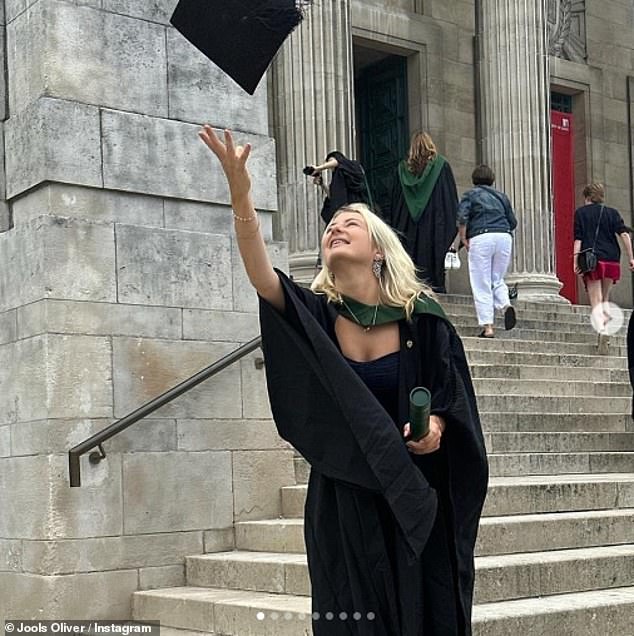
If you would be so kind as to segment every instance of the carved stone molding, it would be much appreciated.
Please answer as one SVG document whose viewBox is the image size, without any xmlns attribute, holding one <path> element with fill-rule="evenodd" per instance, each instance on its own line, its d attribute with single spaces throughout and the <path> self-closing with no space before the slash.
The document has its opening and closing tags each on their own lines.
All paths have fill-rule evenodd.
<svg viewBox="0 0 634 636">
<path fill-rule="evenodd" d="M 585 17 L 585 0 L 548 0 L 548 19 L 549 55 L 580 63 L 585 63 L 587 57 L 586 46 Z"/>
</svg>

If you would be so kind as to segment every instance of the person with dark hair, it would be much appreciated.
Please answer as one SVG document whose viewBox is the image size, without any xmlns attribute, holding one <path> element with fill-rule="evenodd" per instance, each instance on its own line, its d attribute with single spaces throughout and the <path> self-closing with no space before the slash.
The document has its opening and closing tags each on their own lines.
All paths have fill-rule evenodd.
<svg viewBox="0 0 634 636">
<path fill-rule="evenodd" d="M 575 211 L 574 226 L 574 267 L 575 273 L 582 276 L 593 311 L 603 303 L 608 303 L 611 288 L 620 278 L 620 262 L 621 252 L 617 239 L 617 235 L 627 251 L 630 271 L 634 271 L 634 256 L 629 231 L 618 211 L 605 205 L 605 189 L 603 184 L 594 182 L 585 186 L 583 193 L 586 203 Z M 579 253 L 584 250 L 592 250 L 597 260 L 596 267 L 591 271 L 583 272 L 579 266 Z M 605 307 L 602 315 L 598 318 L 600 335 L 611 318 Z"/>
<path fill-rule="evenodd" d="M 273 417 L 280 434 L 312 464 L 304 513 L 304 534 L 311 585 L 314 636 L 416 636 L 425 635 L 471 636 L 475 542 L 488 482 L 488 465 L 477 405 L 466 357 L 459 336 L 428 288 L 417 276 L 415 267 L 395 233 L 363 203 L 349 204 L 335 212 L 321 239 L 324 267 L 307 290 L 272 267 L 251 196 L 251 181 L 247 165 L 251 146 L 235 147 L 229 130 L 222 142 L 208 124 L 198 134 L 220 161 L 229 184 L 237 245 L 250 281 L 260 297 L 260 319 L 267 383 Z M 409 396 L 414 388 L 425 387 L 431 396 L 429 432 L 416 435 L 409 417 Z"/>
<path fill-rule="evenodd" d="M 348 158 L 342 153 L 338 151 L 328 152 L 325 162 L 317 166 L 307 166 L 304 171 L 308 176 L 312 176 L 316 185 L 320 186 L 326 195 L 321 212 L 321 219 L 328 225 L 335 211 L 347 204 L 362 202 L 372 207 L 372 199 L 363 167 L 360 162 Z M 324 183 L 322 172 L 332 170 L 329 186 Z"/>
<path fill-rule="evenodd" d="M 512 233 L 518 224 L 509 197 L 494 188 L 495 174 L 489 166 L 483 164 L 475 168 L 472 174 L 472 181 L 474 187 L 465 193 L 459 205 L 458 220 L 460 237 L 468 252 L 470 281 L 479 325 L 483 328 L 478 337 L 494 338 L 494 317 L 496 309 L 504 312 L 504 323 L 507 330 L 512 329 L 516 323 L 516 313 L 514 307 L 510 304 L 509 291 L 504 278 L 510 263 L 512 250 Z"/>
<path fill-rule="evenodd" d="M 445 293 L 445 257 L 456 237 L 456 225 L 458 202 L 455 180 L 449 162 L 438 153 L 431 136 L 426 132 L 417 132 L 412 138 L 407 159 L 400 162 L 394 188 L 390 208 L 382 211 L 384 220 L 397 231 L 406 250 L 414 262 L 422 278 L 438 293 Z"/>
</svg>

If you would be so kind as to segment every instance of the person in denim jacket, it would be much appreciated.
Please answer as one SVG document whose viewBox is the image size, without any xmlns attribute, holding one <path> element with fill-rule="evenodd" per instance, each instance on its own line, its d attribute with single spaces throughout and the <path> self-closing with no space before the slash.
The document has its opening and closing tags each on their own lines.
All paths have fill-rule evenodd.
<svg viewBox="0 0 634 636">
<path fill-rule="evenodd" d="M 512 329 L 516 323 L 515 309 L 510 304 L 508 287 L 503 280 L 511 260 L 512 244 L 512 233 L 518 224 L 509 199 L 506 195 L 492 187 L 496 176 L 488 165 L 480 165 L 472 172 L 472 182 L 475 187 L 465 193 L 459 205 L 458 214 L 458 224 L 461 239 L 468 252 L 470 281 L 479 325 L 483 328 L 478 337 L 494 338 L 494 310 L 502 310 L 504 314 L 504 323 L 507 330 Z"/>
</svg>

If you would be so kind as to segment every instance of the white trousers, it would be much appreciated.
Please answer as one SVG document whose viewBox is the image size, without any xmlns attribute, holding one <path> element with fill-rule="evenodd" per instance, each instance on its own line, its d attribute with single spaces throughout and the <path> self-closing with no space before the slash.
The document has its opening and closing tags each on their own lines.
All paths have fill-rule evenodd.
<svg viewBox="0 0 634 636">
<path fill-rule="evenodd" d="M 512 236 L 507 233 L 496 232 L 480 234 L 470 239 L 468 256 L 470 281 L 479 325 L 494 324 L 494 311 L 510 305 L 508 288 L 504 281 L 504 277 L 510 264 L 512 248 Z"/>
</svg>

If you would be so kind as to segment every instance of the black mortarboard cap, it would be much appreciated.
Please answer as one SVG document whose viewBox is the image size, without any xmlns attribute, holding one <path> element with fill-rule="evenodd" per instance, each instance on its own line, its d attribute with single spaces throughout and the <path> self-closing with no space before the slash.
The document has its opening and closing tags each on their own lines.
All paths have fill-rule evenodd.
<svg viewBox="0 0 634 636">
<path fill-rule="evenodd" d="M 258 84 L 284 40 L 303 19 L 303 8 L 313 0 L 180 0 L 171 18 L 171 24 L 187 39 L 250 94 L 253 94 Z"/>
</svg>

